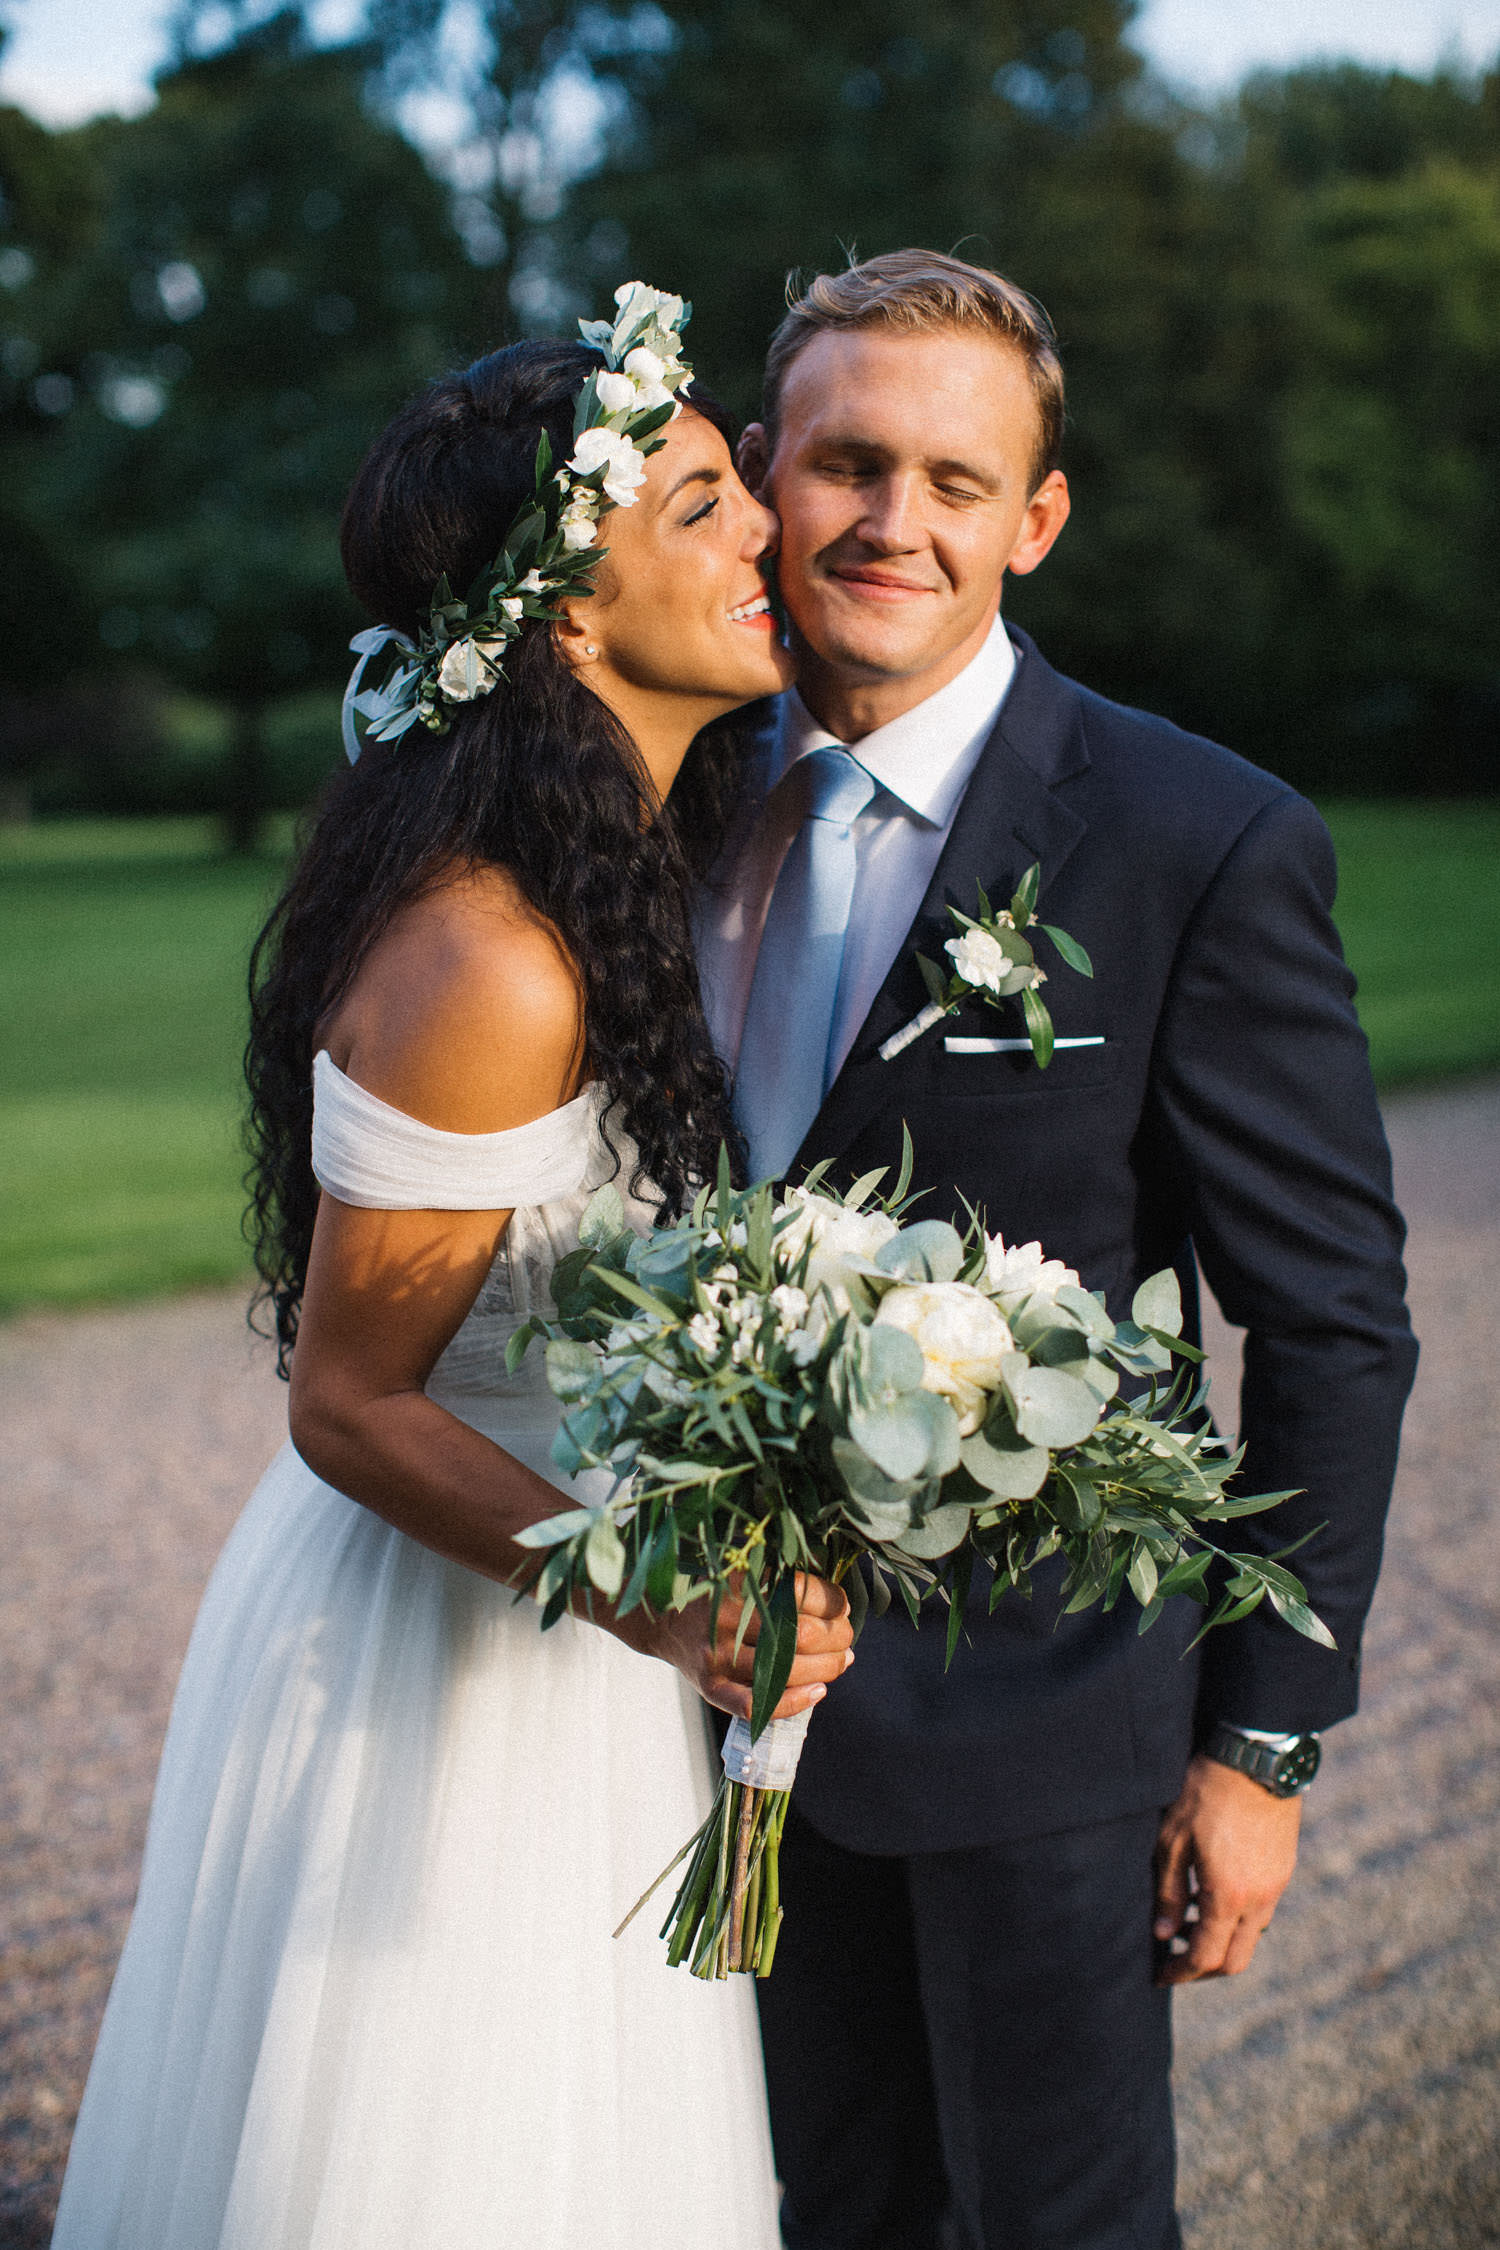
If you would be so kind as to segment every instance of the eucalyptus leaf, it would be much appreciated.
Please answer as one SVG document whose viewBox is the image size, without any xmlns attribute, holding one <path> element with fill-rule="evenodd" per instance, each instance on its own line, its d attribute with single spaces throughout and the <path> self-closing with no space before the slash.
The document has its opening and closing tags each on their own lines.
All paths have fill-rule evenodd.
<svg viewBox="0 0 1500 2250">
<path fill-rule="evenodd" d="M 1115 1367 L 1098 1358 L 1090 1357 L 1076 1367 L 1076 1374 L 1095 1394 L 1102 1404 L 1108 1405 L 1119 1392 L 1120 1375 Z"/>
<path fill-rule="evenodd" d="M 972 1517 L 972 1509 L 961 1503 L 948 1503 L 935 1508 L 895 1542 L 901 1552 L 923 1560 L 935 1560 L 956 1550 L 967 1535 Z"/>
<path fill-rule="evenodd" d="M 1015 1336 L 1035 1364 L 1056 1367 L 1068 1367 L 1073 1372 L 1081 1375 L 1084 1371 L 1080 1363 L 1090 1360 L 1089 1340 L 1086 1335 L 1070 1324 L 1065 1327 L 1056 1323 L 1047 1325 L 1033 1341 L 1031 1334 Z"/>
<path fill-rule="evenodd" d="M 1167 1267 L 1147 1278 L 1136 1291 L 1132 1302 L 1131 1315 L 1133 1321 L 1140 1329 L 1155 1329 L 1174 1337 L 1180 1335 L 1183 1323 L 1183 1311 L 1180 1285 L 1176 1273 Z"/>
<path fill-rule="evenodd" d="M 905 1282 L 948 1282 L 956 1279 L 964 1263 L 964 1245 L 955 1228 L 940 1220 L 919 1220 L 903 1229 L 876 1252 L 874 1263 L 883 1272 Z"/>
<path fill-rule="evenodd" d="M 514 1375 L 519 1369 L 532 1342 L 544 1332 L 541 1321 L 532 1316 L 513 1332 L 507 1342 L 505 1356 L 505 1368 L 507 1375 Z"/>
<path fill-rule="evenodd" d="M 627 1230 L 625 1206 L 618 1188 L 612 1183 L 607 1183 L 595 1191 L 585 1208 L 578 1230 L 579 1247 L 592 1249 L 602 1247 Z"/>
<path fill-rule="evenodd" d="M 914 1514 L 913 1503 L 921 1489 L 910 1481 L 902 1482 L 886 1477 L 855 1444 L 843 1439 L 834 1439 L 831 1449 L 835 1464 L 849 1492 L 851 1511 L 875 1539 L 883 1542 L 897 1538 L 910 1527 Z"/>
<path fill-rule="evenodd" d="M 1059 1308 L 1070 1314 L 1087 1334 L 1103 1343 L 1113 1341 L 1116 1333 L 1115 1325 L 1101 1299 L 1092 1292 L 1068 1283 L 1062 1283 L 1056 1292 L 1056 1302 Z"/>
<path fill-rule="evenodd" d="M 1102 1410 L 1101 1402 L 1086 1383 L 1059 1369 L 1034 1366 L 1021 1354 L 1005 1354 L 1000 1363 L 1001 1377 L 1019 1434 L 1036 1445 L 1057 1448 L 1078 1444 L 1094 1430 Z"/>
<path fill-rule="evenodd" d="M 962 1440 L 959 1448 L 962 1465 L 986 1491 L 1001 1499 L 1022 1500 L 1036 1496 L 1049 1473 L 1050 1459 L 1047 1449 L 1030 1445 L 1007 1423 L 993 1417 L 985 1429 Z"/>
<path fill-rule="evenodd" d="M 929 1394 L 918 1392 L 873 1405 L 851 1404 L 848 1419 L 849 1436 L 885 1476 L 897 1482 L 911 1482 L 926 1473 L 933 1433 L 922 1404 Z"/>
<path fill-rule="evenodd" d="M 858 1370 L 873 1399 L 885 1394 L 895 1395 L 920 1389 L 925 1366 L 920 1348 L 912 1336 L 893 1324 L 876 1322 L 865 1328 L 852 1330 L 850 1340 L 857 1353 Z"/>
</svg>

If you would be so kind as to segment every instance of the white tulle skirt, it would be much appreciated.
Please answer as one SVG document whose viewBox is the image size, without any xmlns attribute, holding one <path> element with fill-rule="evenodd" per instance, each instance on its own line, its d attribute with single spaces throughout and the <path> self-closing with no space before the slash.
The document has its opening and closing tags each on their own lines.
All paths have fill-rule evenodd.
<svg viewBox="0 0 1500 2250">
<path fill-rule="evenodd" d="M 652 1909 L 615 1942 L 615 1923 L 706 1814 L 712 1778 L 702 1710 L 674 1672 L 569 1619 L 543 1636 L 535 1607 L 419 1546 L 317 1480 L 288 1445 L 268 1471 L 220 1557 L 194 1631 L 165 1746 L 136 1912 L 100 2037 L 68 2169 L 53 2250 L 770 2250 L 779 2238 L 751 1984 L 705 1986 L 666 1965 Z"/>
</svg>

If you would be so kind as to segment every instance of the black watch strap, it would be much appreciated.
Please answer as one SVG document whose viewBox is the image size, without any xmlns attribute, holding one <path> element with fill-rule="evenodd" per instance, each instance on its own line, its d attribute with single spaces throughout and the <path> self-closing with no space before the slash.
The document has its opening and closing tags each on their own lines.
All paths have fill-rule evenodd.
<svg viewBox="0 0 1500 2250">
<path fill-rule="evenodd" d="M 1317 1733 L 1303 1733 L 1267 1741 L 1222 1722 L 1216 1724 L 1204 1746 L 1207 1756 L 1253 1778 L 1274 1795 L 1287 1797 L 1301 1793 L 1311 1784 L 1320 1764 L 1321 1742 Z"/>
</svg>

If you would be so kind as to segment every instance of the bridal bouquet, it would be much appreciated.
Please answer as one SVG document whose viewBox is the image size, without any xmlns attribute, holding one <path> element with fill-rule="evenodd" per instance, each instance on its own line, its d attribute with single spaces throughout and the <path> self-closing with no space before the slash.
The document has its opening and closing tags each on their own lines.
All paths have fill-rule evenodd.
<svg viewBox="0 0 1500 2250">
<path fill-rule="evenodd" d="M 965 1232 L 935 1220 L 907 1221 L 910 1145 L 899 1182 L 883 1197 L 877 1172 L 835 1196 L 815 1171 L 801 1187 L 734 1190 L 726 1163 L 683 1220 L 642 1236 L 628 1228 L 618 1191 L 606 1186 L 589 1203 L 576 1250 L 554 1269 L 555 1320 L 534 1317 L 511 1341 L 512 1370 L 536 1336 L 545 1337 L 548 1381 L 564 1407 L 553 1458 L 571 1472 L 605 1465 L 617 1473 L 612 1494 L 529 1527 L 521 1543 L 542 1551 L 530 1584 L 550 1625 L 568 1608 L 734 1604 L 741 1633 L 758 1614 L 750 1720 L 733 1722 L 724 1749 L 725 1773 L 708 1820 L 678 1858 L 689 1863 L 664 1928 L 670 1960 L 706 1977 L 770 1969 L 779 1927 L 778 1846 L 808 1713 L 773 1721 L 796 1654 L 796 1572 L 812 1572 L 847 1588 L 855 1627 L 899 1596 L 915 1620 L 925 1597 L 946 1601 L 950 1661 L 977 1568 L 990 1571 L 990 1605 L 1060 1553 L 1069 1610 L 1133 1595 L 1145 1630 L 1170 1596 L 1184 1593 L 1210 1610 L 1204 1630 L 1268 1600 L 1299 1632 L 1330 1639 L 1281 1559 L 1223 1552 L 1212 1529 L 1289 1496 L 1230 1497 L 1224 1488 L 1240 1461 L 1211 1431 L 1172 1273 L 1145 1281 L 1122 1324 L 1038 1243 L 1010 1249 L 973 1219 Z M 1216 1555 L 1228 1573 L 1215 1602 L 1207 1580 Z"/>
</svg>

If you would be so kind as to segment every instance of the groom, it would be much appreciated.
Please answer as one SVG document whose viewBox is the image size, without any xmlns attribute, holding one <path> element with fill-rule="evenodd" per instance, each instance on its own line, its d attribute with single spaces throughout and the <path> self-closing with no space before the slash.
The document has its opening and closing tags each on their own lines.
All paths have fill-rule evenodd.
<svg viewBox="0 0 1500 2250">
<path fill-rule="evenodd" d="M 1185 1655 L 1202 1613 L 1179 1599 L 1141 1639 L 1132 1603 L 1060 1617 L 1055 1576 L 989 1615 L 977 1595 L 950 1671 L 941 1631 L 875 1618 L 809 1734 L 783 1853 L 786 1926 L 762 2008 L 786 2243 L 796 2250 L 1160 2250 L 1175 2246 L 1168 1986 L 1244 1969 L 1294 1867 L 1300 1804 L 1322 1729 L 1355 1709 L 1360 1645 L 1413 1363 L 1386 1146 L 1330 911 L 1335 869 L 1322 822 L 1288 787 L 1225 751 L 1063 679 L 998 616 L 1004 576 L 1037 568 L 1067 521 L 1061 372 L 1044 315 L 995 273 L 913 250 L 815 280 L 772 339 L 762 421 L 745 433 L 741 469 L 782 520 L 779 577 L 800 669 L 760 742 L 750 804 L 710 890 L 703 936 L 704 991 L 758 1176 L 834 1159 L 838 1178 L 897 1163 L 907 1122 L 929 1216 L 976 1204 L 1009 1243 L 1037 1239 L 1124 1314 L 1142 1277 L 1175 1263 L 1193 1308 L 1197 1267 L 1246 1336 L 1242 1490 L 1300 1487 L 1303 1496 L 1235 1531 L 1270 1548 L 1311 1535 L 1296 1563 L 1338 1649 L 1317 1648 L 1262 1609 Z M 1041 863 L 1040 911 L 1088 947 L 1094 981 L 1051 963 L 1057 1052 L 1044 1075 L 1030 1057 L 1019 1012 L 971 1004 L 887 1061 L 881 1047 L 924 1003 L 916 950 L 941 958 L 950 906 L 1008 896 L 1033 860 Z"/>
</svg>

